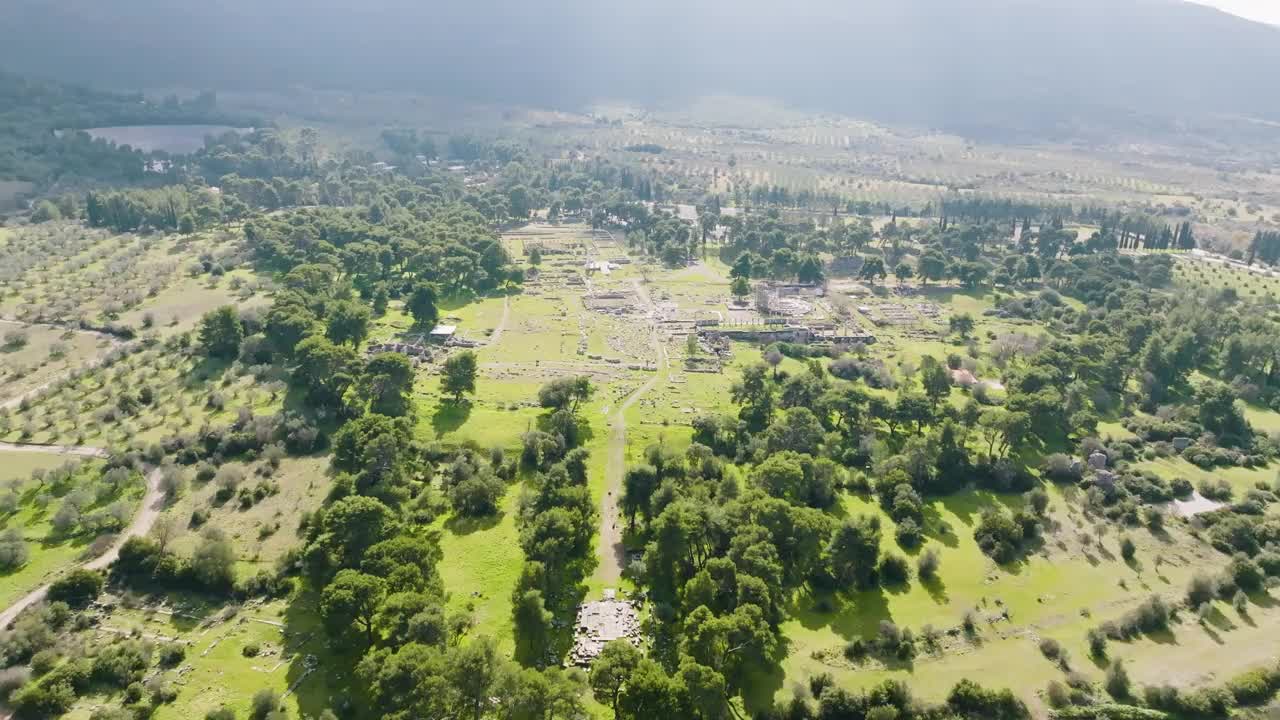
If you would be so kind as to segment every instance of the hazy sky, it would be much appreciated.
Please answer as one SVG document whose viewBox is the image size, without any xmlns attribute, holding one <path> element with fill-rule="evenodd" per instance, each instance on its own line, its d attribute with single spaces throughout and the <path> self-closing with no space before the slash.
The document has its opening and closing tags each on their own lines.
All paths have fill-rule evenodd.
<svg viewBox="0 0 1280 720">
<path fill-rule="evenodd" d="M 1280 25 L 1280 0 L 1191 0 L 1201 4 L 1210 5 L 1231 13 L 1257 21 Z"/>
</svg>

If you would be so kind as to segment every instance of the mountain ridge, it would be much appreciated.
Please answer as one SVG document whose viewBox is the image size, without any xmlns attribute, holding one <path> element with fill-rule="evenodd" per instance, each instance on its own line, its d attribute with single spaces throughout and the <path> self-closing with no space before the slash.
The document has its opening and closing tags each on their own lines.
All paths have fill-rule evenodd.
<svg viewBox="0 0 1280 720">
<path fill-rule="evenodd" d="M 856 3 L 810 0 L 788 4 L 710 0 L 690 5 L 664 0 L 640 6 L 553 0 L 511 6 L 498 0 L 483 0 L 424 11 L 408 0 L 379 0 L 354 7 L 332 0 L 229 0 L 216 4 L 130 0 L 105 5 L 87 0 L 14 0 L 0 15 L 0 66 L 23 72 L 120 88 L 161 87 L 268 89 L 298 85 L 339 88 L 414 90 L 475 100 L 578 107 L 604 96 L 654 103 L 717 93 L 765 96 L 817 109 L 973 132 L 1049 132 L 1068 125 L 1156 123 L 1229 114 L 1280 122 L 1280 95 L 1266 90 L 1280 69 L 1280 29 L 1182 0 L 1077 0 L 1068 7 L 1043 0 L 866 0 Z"/>
</svg>

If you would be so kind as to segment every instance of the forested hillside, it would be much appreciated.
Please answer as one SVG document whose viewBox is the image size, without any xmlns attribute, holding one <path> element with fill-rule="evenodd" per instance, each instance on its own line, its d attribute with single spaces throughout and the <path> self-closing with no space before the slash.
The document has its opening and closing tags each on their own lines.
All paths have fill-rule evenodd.
<svg viewBox="0 0 1280 720">
<path fill-rule="evenodd" d="M 79 131 L 91 128 L 117 125 L 242 123 L 245 119 L 218 112 L 213 93 L 204 93 L 184 103 L 174 97 L 158 103 L 146 101 L 141 94 L 120 94 L 51 82 L 0 72 L 0 180 L 18 180 L 33 183 L 38 189 L 58 181 L 137 183 L 147 177 L 149 154 L 86 135 Z"/>
</svg>

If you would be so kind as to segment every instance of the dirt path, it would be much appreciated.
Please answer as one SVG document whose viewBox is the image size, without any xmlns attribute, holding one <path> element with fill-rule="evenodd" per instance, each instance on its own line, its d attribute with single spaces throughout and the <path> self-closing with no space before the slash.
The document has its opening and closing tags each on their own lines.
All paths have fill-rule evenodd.
<svg viewBox="0 0 1280 720">
<path fill-rule="evenodd" d="M 162 511 L 164 499 L 161 487 L 161 472 L 158 467 L 149 472 L 146 478 L 146 491 L 139 509 L 127 528 L 121 532 L 114 543 L 104 554 L 83 564 L 85 568 L 93 570 L 102 570 L 115 561 L 124 542 L 133 537 L 142 536 L 149 532 Z M 46 584 L 33 590 L 0 612 L 0 628 L 8 627 L 22 611 L 43 599 L 50 585 Z M 0 452 L 13 447 L 0 446 Z M 18 446 L 25 450 L 28 446 Z"/>
<path fill-rule="evenodd" d="M 597 552 L 599 561 L 597 575 L 607 586 L 616 587 L 626 562 L 626 550 L 623 540 L 623 528 L 620 520 L 618 504 L 622 493 L 626 467 L 626 412 L 636 402 L 667 377 L 667 358 L 654 321 L 655 310 L 647 292 L 637 279 L 633 281 L 637 294 L 649 310 L 651 327 L 651 339 L 657 361 L 657 373 L 633 392 L 614 410 L 609 419 L 610 428 L 605 479 L 606 494 L 601 498 L 600 528 Z"/>
<path fill-rule="evenodd" d="M 105 449 L 83 446 L 60 446 L 37 444 L 20 444 L 0 442 L 0 452 L 31 452 L 106 459 L 110 454 Z"/>
<path fill-rule="evenodd" d="M 510 309 L 509 296 L 505 296 L 504 300 L 502 316 L 498 325 L 495 329 L 491 336 L 488 344 L 491 346 L 496 346 L 502 338 L 509 319 Z"/>
</svg>

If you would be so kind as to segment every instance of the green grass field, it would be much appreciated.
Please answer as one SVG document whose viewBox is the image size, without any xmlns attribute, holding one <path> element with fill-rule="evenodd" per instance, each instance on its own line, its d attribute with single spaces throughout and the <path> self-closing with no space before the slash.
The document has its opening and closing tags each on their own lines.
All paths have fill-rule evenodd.
<svg viewBox="0 0 1280 720">
<path fill-rule="evenodd" d="M 303 515 L 319 508 L 331 484 L 327 457 L 290 457 L 283 460 L 279 468 L 264 477 L 257 470 L 268 466 L 262 462 L 251 463 L 233 462 L 226 465 L 245 472 L 240 487 L 254 488 L 261 483 L 276 488 L 273 493 L 247 507 L 242 506 L 236 497 L 219 503 L 214 496 L 218 485 L 213 481 L 201 483 L 195 480 L 191 471 L 186 471 L 187 489 L 168 506 L 158 523 L 168 524 L 171 535 L 168 540 L 170 547 L 180 554 L 189 554 L 198 541 L 200 528 L 191 526 L 192 512 L 201 510 L 209 514 L 205 524 L 222 530 L 231 538 L 239 552 L 239 575 L 244 578 L 260 570 L 272 571 L 278 558 L 300 542 L 299 523 Z"/>
<path fill-rule="evenodd" d="M 1017 505 L 1021 498 L 970 492 L 928 503 L 925 546 L 907 556 L 914 559 L 925 548 L 934 548 L 942 561 L 936 582 L 913 580 L 908 586 L 822 598 L 800 594 L 782 630 L 790 644 L 779 674 L 762 679 L 762 688 L 782 699 L 790 692 L 790 685 L 818 672 L 832 672 L 841 686 L 867 687 L 888 676 L 906 680 L 923 696 L 938 701 L 958 679 L 983 677 L 994 668 L 1019 668 L 1001 675 L 1001 682 L 1031 701 L 1051 679 L 1062 680 L 1062 672 L 1039 652 L 1038 639 L 1049 637 L 1061 642 L 1075 659 L 1074 667 L 1099 681 L 1103 672 L 1088 659 L 1085 632 L 1103 620 L 1115 618 L 1153 593 L 1177 599 L 1196 570 L 1213 570 L 1220 561 L 1216 552 L 1188 537 L 1185 529 L 1176 525 L 1160 536 L 1138 528 L 1127 533 L 1138 545 L 1135 562 L 1129 563 L 1119 557 L 1117 532 L 1077 512 L 1080 491 L 1051 488 L 1051 526 L 1039 551 L 1012 565 L 999 566 L 982 553 L 972 536 L 980 509 L 996 504 Z M 873 639 L 882 620 L 912 629 L 918 635 L 926 624 L 944 633 L 940 651 L 923 653 L 912 662 L 846 661 L 843 645 L 854 638 Z M 1185 675 L 1202 667 L 1195 649 L 1203 646 L 1195 640 L 1208 632 L 1191 622 L 1174 632 L 1189 645 L 1163 656 L 1166 669 Z M 874 503 L 848 496 L 840 512 L 852 515 L 871 513 L 881 516 L 883 550 L 902 553 L 893 540 L 893 523 Z M 1115 656 L 1157 655 L 1151 647 L 1165 644 L 1158 638 L 1115 645 Z M 945 635 L 972 609 L 980 620 L 976 639 Z M 1222 675 L 1257 663 L 1254 657 L 1223 660 Z M 1280 622 L 1280 617 L 1260 608 L 1253 612 L 1270 623 Z M 1148 669 L 1151 678 L 1160 672 Z"/>
<path fill-rule="evenodd" d="M 75 488 L 89 485 L 101 466 L 100 461 L 81 461 L 63 456 L 48 454 L 2 452 L 0 456 L 0 465 L 4 466 L 0 480 L 17 494 L 18 503 L 16 512 L 0 517 L 0 530 L 19 529 L 26 543 L 29 558 L 22 566 L 0 573 L 0 607 L 4 607 L 29 591 L 55 578 L 71 566 L 88 557 L 95 538 L 94 533 L 59 534 L 51 522 L 64 497 Z M 117 493 L 110 496 L 95 497 L 82 509 L 86 515 L 103 509 L 118 500 L 132 509 L 143 495 L 142 475 L 135 473 L 129 482 Z M 75 477 L 59 490 L 30 478 L 32 470 L 39 468 L 49 470 L 68 463 L 78 467 Z"/>
<path fill-rule="evenodd" d="M 292 717 L 313 717 L 334 702 L 328 689 L 334 678 L 348 678 L 351 669 L 342 666 L 342 660 L 329 652 L 315 617 L 300 617 L 281 601 L 232 609 L 177 595 L 172 598 L 173 604 L 160 609 L 118 607 L 102 618 L 96 629 L 89 631 L 93 642 L 104 643 L 135 633 L 156 643 L 177 642 L 185 645 L 186 657 L 176 669 L 154 671 L 177 690 L 177 701 L 159 707 L 154 717 L 163 720 L 186 720 L 204 717 L 208 712 L 227 705 L 243 718 L 249 710 L 251 699 L 258 690 L 269 689 L 284 694 L 292 688 L 284 703 Z M 74 720 L 87 720 L 98 706 L 118 704 L 118 696 L 87 695 L 65 717 Z M 256 647 L 258 651 L 252 658 L 245 655 L 246 647 Z"/>
<path fill-rule="evenodd" d="M 7 483 L 11 481 L 25 481 L 30 475 L 32 470 L 39 468 L 47 470 L 57 467 L 67 461 L 67 458 L 56 454 L 41 452 L 4 451 L 0 456 L 0 483 Z"/>
</svg>

